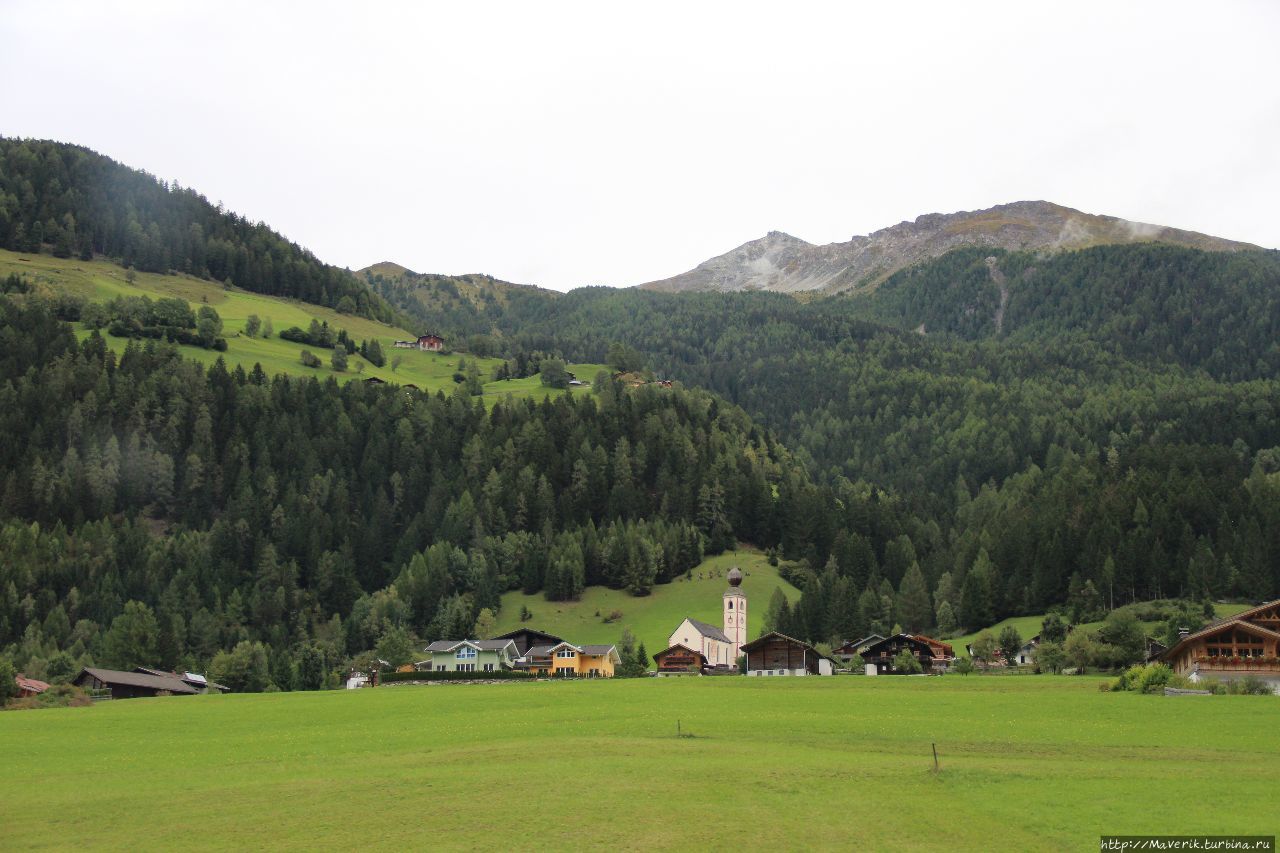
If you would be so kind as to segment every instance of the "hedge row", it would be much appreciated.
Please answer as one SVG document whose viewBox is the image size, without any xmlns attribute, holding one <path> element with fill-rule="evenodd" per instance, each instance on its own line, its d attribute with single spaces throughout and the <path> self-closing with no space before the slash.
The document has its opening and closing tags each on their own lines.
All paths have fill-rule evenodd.
<svg viewBox="0 0 1280 853">
<path fill-rule="evenodd" d="M 455 681 L 478 680 L 519 680 L 533 678 L 531 674 L 522 671 L 500 670 L 491 672 L 475 671 L 477 672 L 435 671 L 409 672 L 389 672 L 380 674 L 380 682 L 385 683 L 412 681 Z"/>
<path fill-rule="evenodd" d="M 108 333 L 115 337 L 163 339 L 170 342 L 223 351 L 227 351 L 227 341 L 220 337 L 210 342 L 191 329 L 173 326 L 141 326 L 116 319 L 108 325 Z"/>
</svg>

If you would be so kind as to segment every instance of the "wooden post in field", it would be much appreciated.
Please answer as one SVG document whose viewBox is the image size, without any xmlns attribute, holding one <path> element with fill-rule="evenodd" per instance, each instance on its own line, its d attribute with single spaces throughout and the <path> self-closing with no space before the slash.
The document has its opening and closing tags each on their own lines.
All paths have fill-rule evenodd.
<svg viewBox="0 0 1280 853">
<path fill-rule="evenodd" d="M 934 770 L 936 775 L 939 771 L 939 765 L 937 752 L 936 743 L 932 743 L 933 756 L 935 765 Z"/>
</svg>

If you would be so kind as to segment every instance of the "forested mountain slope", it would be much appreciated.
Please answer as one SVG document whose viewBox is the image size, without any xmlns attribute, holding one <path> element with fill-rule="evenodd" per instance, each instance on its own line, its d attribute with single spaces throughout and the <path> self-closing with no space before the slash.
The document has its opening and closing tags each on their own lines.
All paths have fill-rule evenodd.
<svg viewBox="0 0 1280 853">
<path fill-rule="evenodd" d="M 484 405 L 464 394 L 407 394 L 397 387 L 298 379 L 183 360 L 169 344 L 131 344 L 118 360 L 95 334 L 82 342 L 37 299 L 0 298 L 0 542 L 0 649 L 15 643 L 19 660 L 66 667 L 89 659 L 110 666 L 154 665 L 204 668 L 215 653 L 244 641 L 264 644 L 277 685 L 293 685 L 293 666 L 320 655 L 329 669 L 390 635 L 389 643 L 469 634 L 480 608 L 495 608 L 507 589 L 544 590 L 548 598 L 572 598 L 587 584 L 607 584 L 639 595 L 700 563 L 705 548 L 721 549 L 739 537 L 801 553 L 826 548 L 837 500 L 819 494 L 776 443 L 741 412 L 703 392 L 603 384 L 594 395 Z"/>
<path fill-rule="evenodd" d="M 961 252 L 905 274 L 871 298 L 835 298 L 802 303 L 778 294 L 665 294 L 641 291 L 577 290 L 534 315 L 503 320 L 511 337 L 541 347 L 555 339 L 573 358 L 604 358 L 613 339 L 642 352 L 655 371 L 720 392 L 774 429 L 820 480 L 893 494 L 907 514 L 905 539 L 873 541 L 884 583 L 873 599 L 901 597 L 910 566 L 919 563 L 925 593 L 912 580 L 922 619 L 938 620 L 942 601 L 965 624 L 1064 602 L 1087 586 L 1120 603 L 1165 595 L 1239 595 L 1263 599 L 1280 591 L 1280 386 L 1275 373 L 1275 256 L 1270 253 L 1225 254 L 1157 246 L 1097 247 L 1032 264 L 1020 254 L 1005 275 L 1012 283 L 1003 336 L 988 331 L 997 308 L 985 253 Z M 969 336 L 908 330 L 945 320 Z M 820 620 L 808 636 L 825 636 Z"/>
<path fill-rule="evenodd" d="M 382 262 L 358 271 L 357 275 L 374 291 L 418 323 L 424 332 L 434 332 L 456 341 L 477 355 L 507 354 L 502 342 L 493 337 L 499 319 L 509 311 L 519 312 L 524 303 L 550 300 L 560 296 L 557 292 L 527 285 L 513 284 L 480 274 L 457 276 L 417 273 L 392 262 Z"/>
<path fill-rule="evenodd" d="M 261 223 L 254 223 L 214 205 L 193 189 L 162 182 L 146 172 L 131 169 L 86 148 L 63 143 L 0 137 L 0 247 L 22 252 L 49 251 L 59 257 L 105 255 L 139 270 L 164 273 L 171 269 L 201 277 L 231 282 L 246 290 L 298 299 L 386 322 L 396 319 L 390 307 L 347 271 L 326 264 Z"/>
<path fill-rule="evenodd" d="M 1168 363 L 1230 379 L 1268 378 L 1280 375 L 1280 252 L 1204 252 L 1157 245 L 1107 247 L 1052 255 L 972 249 L 957 250 L 932 263 L 905 270 L 891 277 L 871 296 L 851 299 L 865 317 L 932 334 L 944 332 L 972 340 L 999 338 L 1018 343 L 1083 335 L 1118 354 L 1148 363 Z"/>
</svg>

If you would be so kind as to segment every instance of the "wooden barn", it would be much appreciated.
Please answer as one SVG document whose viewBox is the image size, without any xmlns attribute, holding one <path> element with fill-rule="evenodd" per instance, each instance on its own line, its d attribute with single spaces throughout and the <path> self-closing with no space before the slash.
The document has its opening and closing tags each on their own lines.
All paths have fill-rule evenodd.
<svg viewBox="0 0 1280 853">
<path fill-rule="evenodd" d="M 163 693 L 171 695 L 194 695 L 204 692 L 188 684 L 176 675 L 159 675 L 136 672 L 127 672 L 85 667 L 73 683 L 83 689 L 93 691 L 109 691 L 111 699 L 122 699 L 146 697 L 153 697 Z"/>
<path fill-rule="evenodd" d="M 807 643 L 776 632 L 772 632 L 740 647 L 747 658 L 747 675 L 754 676 L 797 675 L 833 675 L 832 662 Z"/>
<path fill-rule="evenodd" d="M 669 675 L 698 674 L 708 665 L 706 656 L 699 652 L 681 644 L 675 644 L 653 655 L 658 676 Z"/>
</svg>

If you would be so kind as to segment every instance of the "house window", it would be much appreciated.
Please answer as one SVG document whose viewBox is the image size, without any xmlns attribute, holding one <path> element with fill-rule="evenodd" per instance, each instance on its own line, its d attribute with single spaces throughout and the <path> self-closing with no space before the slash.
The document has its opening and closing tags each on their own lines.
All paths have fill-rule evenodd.
<svg viewBox="0 0 1280 853">
<path fill-rule="evenodd" d="M 561 650 L 557 652 L 557 658 L 566 659 L 571 659 L 575 657 L 576 653 L 574 650 L 568 649 L 570 650 Z"/>
<path fill-rule="evenodd" d="M 435 668 L 437 672 L 441 672 L 446 671 L 446 666 L 442 664 L 436 666 L 436 668 Z"/>
<path fill-rule="evenodd" d="M 490 672 L 494 671 L 494 663 L 486 663 L 482 666 L 485 672 Z"/>
<path fill-rule="evenodd" d="M 455 657 L 459 660 L 465 660 L 469 659 L 474 660 L 477 656 L 476 649 L 469 647 L 464 647 L 458 650 Z"/>
<path fill-rule="evenodd" d="M 475 671 L 475 663 L 461 663 L 457 665 L 457 671 L 462 672 L 471 672 Z"/>
<path fill-rule="evenodd" d="M 734 604 L 732 600 L 730 600 L 727 605 L 729 610 L 733 610 Z"/>
</svg>

